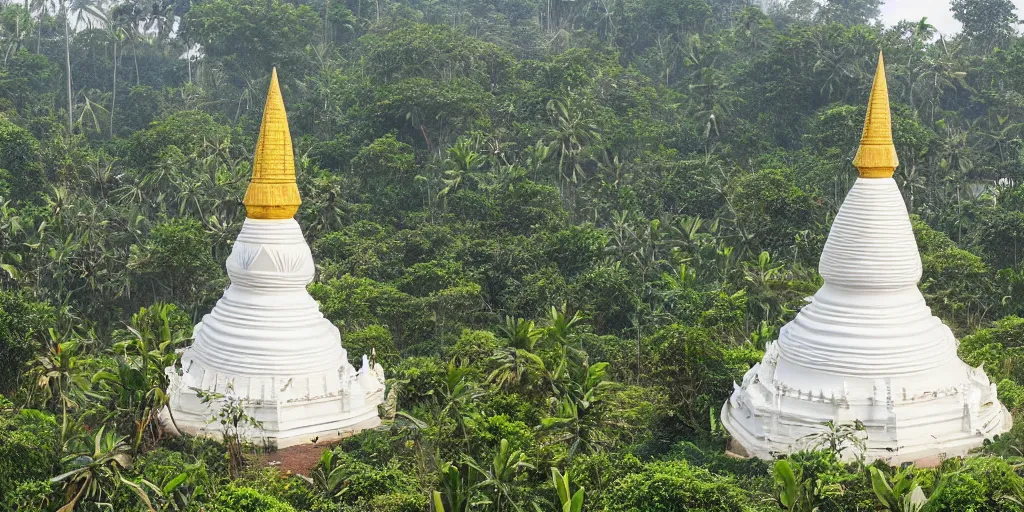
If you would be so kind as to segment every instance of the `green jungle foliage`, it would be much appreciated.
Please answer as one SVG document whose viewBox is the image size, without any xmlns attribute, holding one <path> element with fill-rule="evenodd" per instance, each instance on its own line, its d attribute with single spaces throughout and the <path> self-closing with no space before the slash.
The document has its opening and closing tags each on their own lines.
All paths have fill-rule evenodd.
<svg viewBox="0 0 1024 512">
<path fill-rule="evenodd" d="M 791 0 L 760 8 L 745 0 L 89 0 L 48 2 L 0 0 L 0 511 L 486 512 L 851 511 L 1024 511 L 1024 420 L 969 458 L 944 460 L 936 469 L 846 463 L 826 448 L 770 462 L 729 458 L 718 412 L 738 381 L 822 281 L 815 268 L 833 217 L 856 176 L 852 165 L 879 50 L 885 53 L 900 167 L 896 174 L 922 251 L 924 294 L 935 312 L 962 340 L 959 353 L 971 365 L 983 365 L 1014 414 L 1024 406 L 1024 44 L 1010 0 L 952 0 L 962 33 L 940 36 L 926 18 L 882 26 L 878 0 Z M 320 267 L 310 290 L 354 359 L 375 351 L 397 397 L 397 417 L 382 427 L 328 446 L 303 478 L 264 464 L 261 451 L 227 435 L 227 442 L 163 436 L 157 419 L 167 403 L 165 372 L 228 283 L 223 264 L 245 215 L 242 203 L 272 66 L 277 66 L 295 145 L 302 204 L 298 217 Z M 244 424 L 244 403 L 222 413 Z M 841 436 L 850 426 L 829 425 L 822 436 Z"/>
</svg>

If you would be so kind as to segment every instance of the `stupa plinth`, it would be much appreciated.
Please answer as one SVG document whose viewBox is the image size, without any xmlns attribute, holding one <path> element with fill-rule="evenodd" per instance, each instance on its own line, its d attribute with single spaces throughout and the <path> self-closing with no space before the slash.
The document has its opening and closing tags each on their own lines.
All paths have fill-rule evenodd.
<svg viewBox="0 0 1024 512">
<path fill-rule="evenodd" d="M 263 424 L 259 431 L 251 429 L 244 434 L 253 440 L 266 439 L 280 448 L 311 442 L 312 438 L 331 439 L 379 425 L 378 406 L 384 399 L 384 373 L 379 364 L 371 364 L 365 355 L 358 371 L 349 362 L 337 328 L 321 314 L 318 303 L 305 290 L 316 273 L 311 251 L 294 216 L 301 202 L 295 179 L 294 156 L 284 105 L 275 70 L 272 76 L 254 159 L 253 176 L 244 200 L 247 216 L 225 265 L 231 283 L 213 309 L 194 328 L 194 342 L 181 356 L 181 373 L 172 368 L 167 370 L 172 380 L 168 392 L 175 426 L 187 434 L 219 436 L 223 426 L 211 420 L 228 397 L 241 401 L 248 415 Z M 203 403 L 198 390 L 225 396 L 210 403 Z"/>
<path fill-rule="evenodd" d="M 825 282 L 805 307 L 780 330 L 779 338 L 768 345 L 763 360 L 748 371 L 722 410 L 722 422 L 733 437 L 734 451 L 765 459 L 809 448 L 815 434 L 823 432 L 827 421 L 843 424 L 863 422 L 866 459 L 899 464 L 960 456 L 1011 427 L 1011 417 L 997 399 L 996 388 L 981 368 L 971 368 L 957 356 L 958 343 L 950 329 L 931 313 L 918 287 L 923 269 L 907 210 L 893 175 L 898 163 L 892 139 L 889 104 L 883 62 L 880 56 L 865 122 L 861 146 L 853 163 L 861 173 L 837 214 L 820 258 L 819 271 Z M 844 456 L 855 457 L 854 450 L 847 450 Z"/>
</svg>

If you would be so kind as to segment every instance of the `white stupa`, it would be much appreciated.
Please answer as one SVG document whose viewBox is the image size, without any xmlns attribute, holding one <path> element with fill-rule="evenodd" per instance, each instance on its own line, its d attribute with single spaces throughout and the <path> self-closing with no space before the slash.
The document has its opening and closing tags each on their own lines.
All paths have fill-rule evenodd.
<svg viewBox="0 0 1024 512">
<path fill-rule="evenodd" d="M 1009 429 L 1012 419 L 997 399 L 995 387 L 981 368 L 971 368 L 957 357 L 957 341 L 948 327 L 932 314 L 917 286 L 923 270 L 905 204 L 892 175 L 898 163 L 892 139 L 889 102 L 881 55 L 867 113 L 861 146 L 854 163 L 861 173 L 837 214 L 818 266 L 825 284 L 767 348 L 763 360 L 748 371 L 723 408 L 722 421 L 733 438 L 732 449 L 736 452 L 766 459 L 807 448 L 827 420 L 840 424 L 863 422 L 867 460 L 881 459 L 893 464 L 912 462 L 932 463 L 942 458 L 963 455 L 986 440 Z"/>
<path fill-rule="evenodd" d="M 223 426 L 211 420 L 225 400 L 203 404 L 196 390 L 216 393 L 241 400 L 250 416 L 262 423 L 262 430 L 246 432 L 254 441 L 261 437 L 281 447 L 310 442 L 315 437 L 325 440 L 379 425 L 378 406 L 384 399 L 384 374 L 379 364 L 371 364 L 365 355 L 358 371 L 349 363 L 337 328 L 321 315 L 318 304 L 305 290 L 316 272 L 311 252 L 294 217 L 301 202 L 295 180 L 294 157 L 289 129 L 275 69 L 272 77 L 253 165 L 253 176 L 244 200 L 247 216 L 226 264 L 231 283 L 212 311 L 194 329 L 194 344 L 182 353 L 180 373 L 170 368 L 171 383 L 168 391 L 174 423 L 181 432 L 218 436 Z"/>
</svg>

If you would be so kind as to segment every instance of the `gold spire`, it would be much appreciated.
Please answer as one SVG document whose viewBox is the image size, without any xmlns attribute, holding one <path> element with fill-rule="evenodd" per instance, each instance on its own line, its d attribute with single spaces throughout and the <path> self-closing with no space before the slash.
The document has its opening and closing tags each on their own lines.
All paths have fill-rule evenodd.
<svg viewBox="0 0 1024 512">
<path fill-rule="evenodd" d="M 883 57 L 880 52 L 876 72 L 869 100 L 861 142 L 852 164 L 858 169 L 861 178 L 891 178 L 899 163 L 895 147 L 893 143 L 890 109 Z"/>
<path fill-rule="evenodd" d="M 290 219 L 297 213 L 301 200 L 296 182 L 294 155 L 288 122 L 275 67 L 273 70 L 254 157 L 252 177 L 243 201 L 249 218 L 258 219 Z"/>
</svg>

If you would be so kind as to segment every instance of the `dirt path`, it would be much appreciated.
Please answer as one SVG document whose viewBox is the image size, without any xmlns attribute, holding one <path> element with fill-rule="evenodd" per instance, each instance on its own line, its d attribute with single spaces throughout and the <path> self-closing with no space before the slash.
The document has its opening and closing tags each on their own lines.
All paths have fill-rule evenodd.
<svg viewBox="0 0 1024 512">
<path fill-rule="evenodd" d="M 324 450 L 330 449 L 330 443 L 318 443 L 314 444 L 306 444 L 293 446 L 265 454 L 262 465 L 275 467 L 283 473 L 289 472 L 308 477 L 320 458 Z"/>
</svg>

